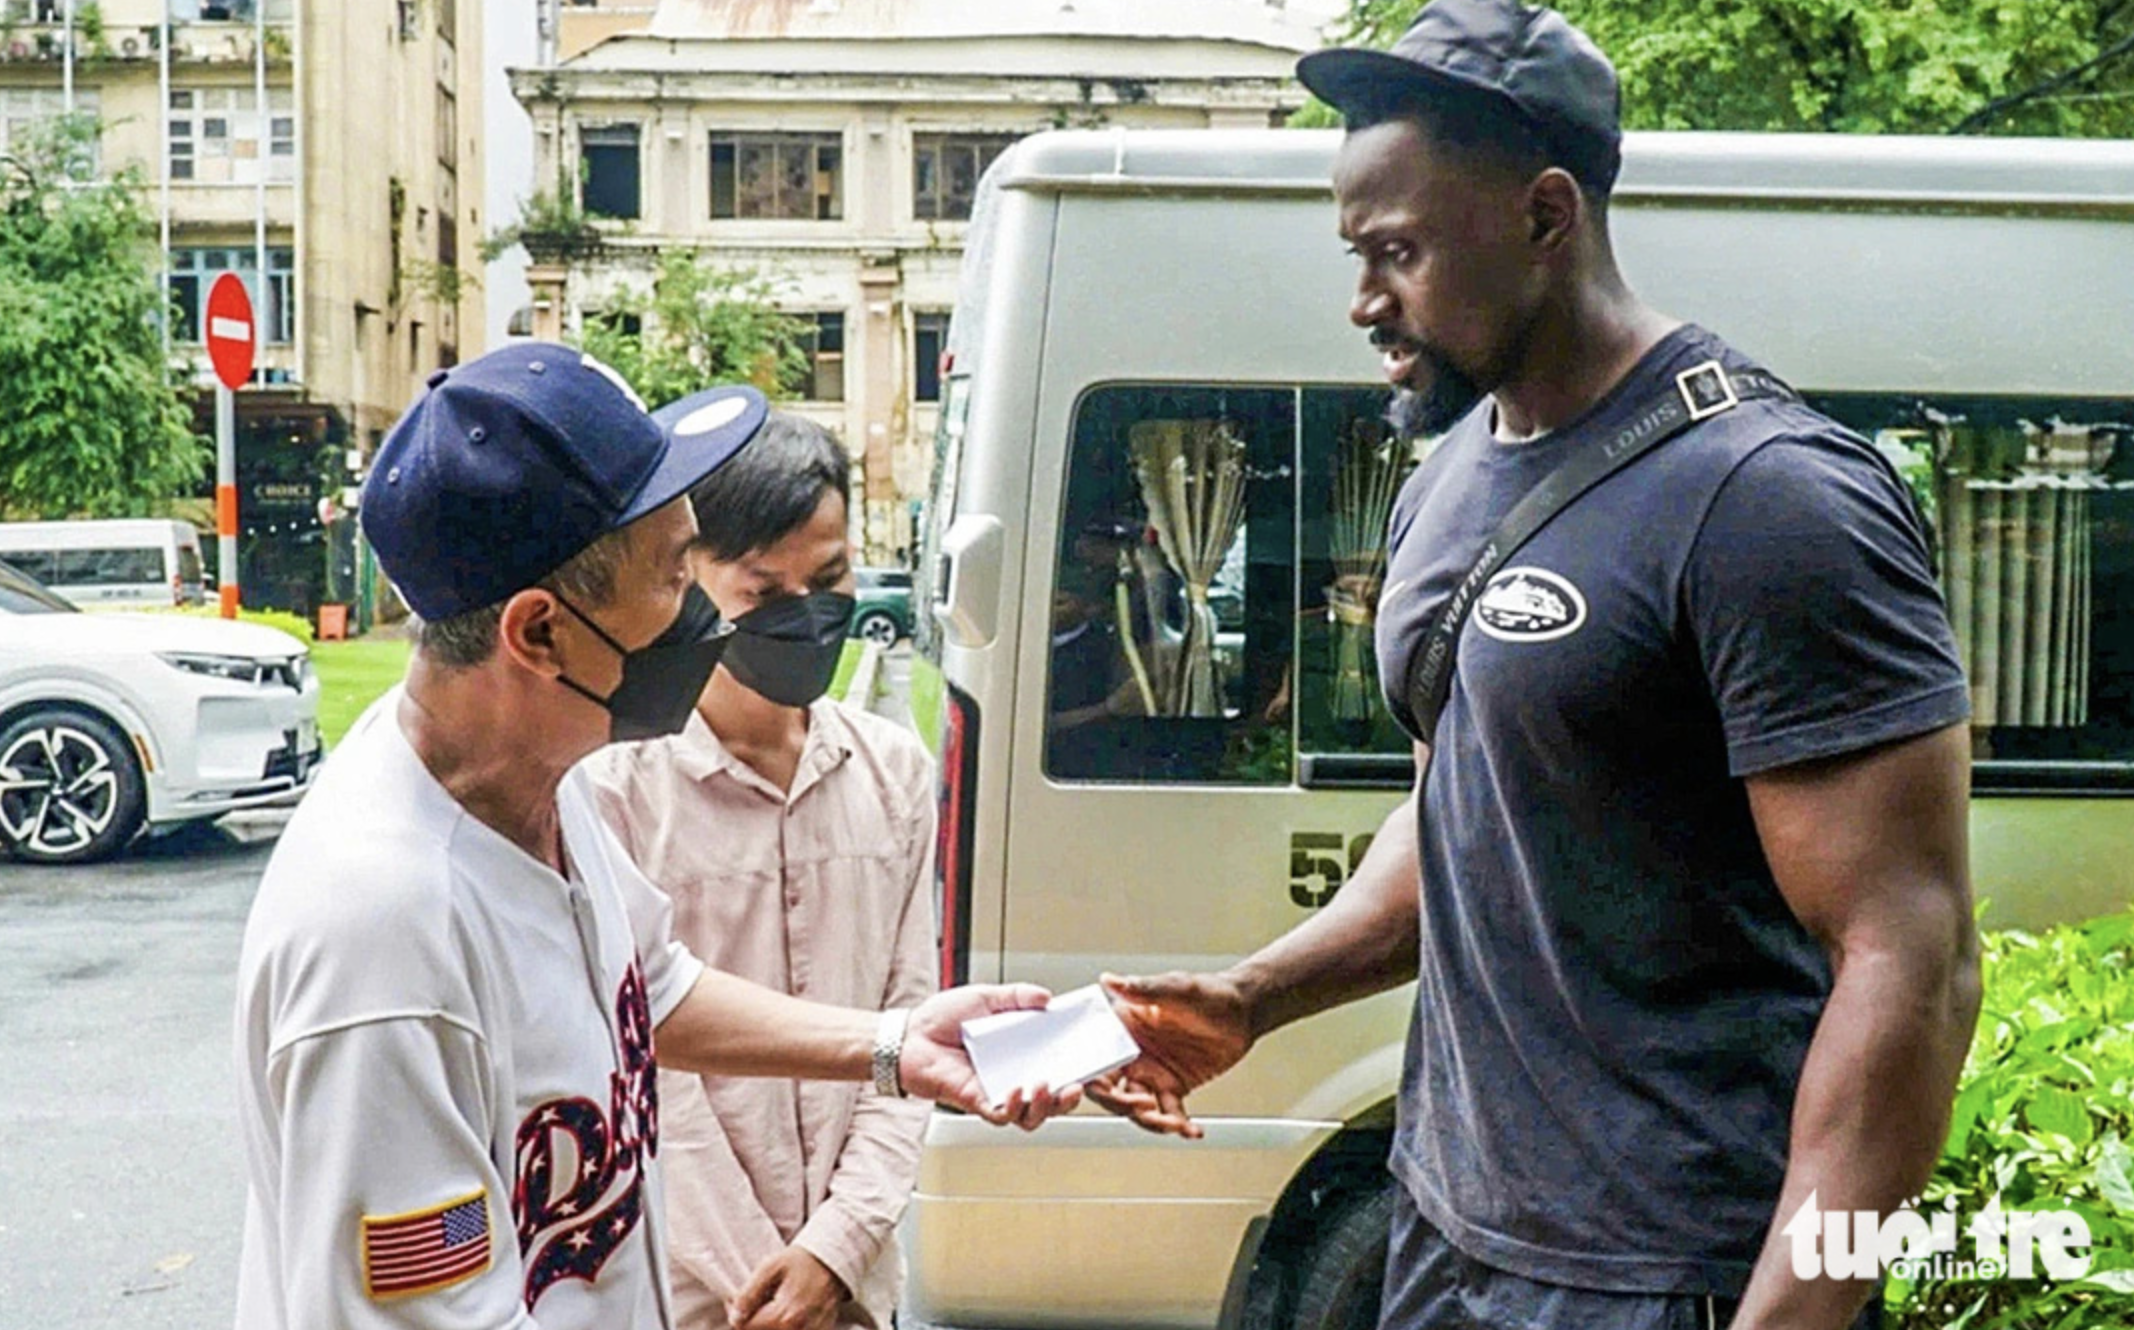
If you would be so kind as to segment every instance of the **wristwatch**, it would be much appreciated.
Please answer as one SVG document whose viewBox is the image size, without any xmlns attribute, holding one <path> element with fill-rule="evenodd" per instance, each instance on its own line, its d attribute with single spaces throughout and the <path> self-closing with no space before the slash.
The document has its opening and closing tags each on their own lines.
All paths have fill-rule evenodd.
<svg viewBox="0 0 2134 1330">
<path fill-rule="evenodd" d="M 882 1012 L 875 1036 L 871 1061 L 873 1086 L 879 1094 L 889 1097 L 906 1097 L 900 1074 L 900 1058 L 910 1016 L 910 1009 L 892 1009 Z"/>
</svg>

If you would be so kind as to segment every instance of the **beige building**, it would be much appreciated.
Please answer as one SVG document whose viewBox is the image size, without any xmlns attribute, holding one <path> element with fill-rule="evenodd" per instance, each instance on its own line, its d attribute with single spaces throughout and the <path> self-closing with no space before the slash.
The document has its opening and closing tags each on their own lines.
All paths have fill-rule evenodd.
<svg viewBox="0 0 2134 1330">
<path fill-rule="evenodd" d="M 432 370 L 479 351 L 483 322 L 480 288 L 450 275 L 478 266 L 480 4 L 470 0 L 366 0 L 349 4 L 271 0 L 0 0 L 0 147 L 28 121 L 72 107 L 101 117 L 103 169 L 138 168 L 161 218 L 173 305 L 172 354 L 211 385 L 200 340 L 205 291 L 223 271 L 236 271 L 252 289 L 260 343 L 254 383 L 238 395 L 239 484 L 246 602 L 307 610 L 323 595 L 329 533 L 353 555 L 347 525 L 323 534 L 318 502 L 358 478 L 357 466 Z M 211 431 L 211 394 L 202 392 L 201 432 Z"/>
<path fill-rule="evenodd" d="M 754 269 L 780 284 L 782 304 L 814 325 L 810 372 L 787 386 L 799 408 L 836 429 L 860 462 L 866 502 L 856 515 L 871 559 L 888 560 L 910 549 L 913 512 L 925 489 L 944 332 L 977 180 L 985 166 L 1016 137 L 1055 126 L 1214 127 L 1277 124 L 1304 99 L 1291 74 L 1298 52 L 1314 47 L 1328 6 L 1235 0 L 670 0 L 658 5 L 564 5 L 559 14 L 557 67 L 514 71 L 513 90 L 534 118 L 538 180 L 577 179 L 585 208 L 617 219 L 604 257 L 535 287 L 535 305 L 567 334 L 625 283 L 644 286 L 657 251 L 689 245 L 719 264 Z"/>
</svg>

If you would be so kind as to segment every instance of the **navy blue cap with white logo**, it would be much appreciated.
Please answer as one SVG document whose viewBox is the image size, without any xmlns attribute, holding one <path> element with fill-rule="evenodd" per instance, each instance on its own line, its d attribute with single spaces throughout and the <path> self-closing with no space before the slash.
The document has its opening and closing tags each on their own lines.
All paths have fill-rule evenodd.
<svg viewBox="0 0 2134 1330">
<path fill-rule="evenodd" d="M 620 529 L 679 497 L 752 438 L 769 410 L 763 395 L 746 386 L 714 389 L 683 401 L 719 395 L 718 411 L 699 415 L 690 431 L 664 429 L 615 371 L 584 352 L 552 343 L 521 342 L 431 376 L 425 391 L 394 426 L 373 460 L 362 498 L 362 527 L 386 573 L 414 612 L 433 622 L 486 607 L 536 583 L 605 534 Z"/>
<path fill-rule="evenodd" d="M 722 385 L 700 391 L 660 407 L 651 416 L 676 447 L 691 449 L 693 454 L 711 459 L 703 474 L 707 474 L 733 455 L 754 436 L 768 410 L 762 395 L 750 386 Z M 744 420 L 752 421 L 745 432 L 736 432 L 735 423 Z"/>
</svg>

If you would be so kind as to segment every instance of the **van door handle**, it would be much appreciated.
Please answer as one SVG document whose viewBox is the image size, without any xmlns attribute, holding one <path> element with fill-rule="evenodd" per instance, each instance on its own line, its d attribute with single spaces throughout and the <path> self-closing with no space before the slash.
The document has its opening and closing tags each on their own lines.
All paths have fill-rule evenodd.
<svg viewBox="0 0 2134 1330">
<path fill-rule="evenodd" d="M 999 518 L 982 514 L 962 514 L 953 519 L 941 542 L 946 571 L 943 596 L 932 607 L 935 618 L 955 645 L 971 650 L 989 646 L 997 635 L 1004 528 Z"/>
</svg>

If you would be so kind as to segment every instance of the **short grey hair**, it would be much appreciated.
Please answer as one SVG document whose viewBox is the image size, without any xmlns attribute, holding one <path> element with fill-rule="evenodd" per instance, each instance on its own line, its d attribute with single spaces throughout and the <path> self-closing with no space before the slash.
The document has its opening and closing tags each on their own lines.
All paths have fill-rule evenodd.
<svg viewBox="0 0 2134 1330">
<path fill-rule="evenodd" d="M 417 652 L 430 662 L 450 668 L 469 668 L 485 663 L 496 651 L 500 621 L 508 596 L 490 605 L 433 622 L 411 615 L 411 634 Z M 559 594 L 582 608 L 598 608 L 610 603 L 631 550 L 631 526 L 601 536 L 535 585 Z"/>
</svg>

